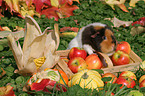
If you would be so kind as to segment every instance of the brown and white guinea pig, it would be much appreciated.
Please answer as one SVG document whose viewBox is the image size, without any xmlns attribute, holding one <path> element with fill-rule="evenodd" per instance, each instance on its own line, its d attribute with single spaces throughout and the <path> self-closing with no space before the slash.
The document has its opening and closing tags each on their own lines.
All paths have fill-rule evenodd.
<svg viewBox="0 0 145 96">
<path fill-rule="evenodd" d="M 72 40 L 69 44 L 67 49 L 70 49 L 74 47 L 79 47 L 85 49 L 89 55 L 92 54 L 97 51 L 98 52 L 107 53 L 105 54 L 112 55 L 112 54 L 115 49 L 116 45 L 116 40 L 114 36 L 113 32 L 111 28 L 105 24 L 99 23 L 93 23 L 91 24 L 90 24 L 84 27 L 78 32 L 77 36 L 73 39 Z"/>
</svg>

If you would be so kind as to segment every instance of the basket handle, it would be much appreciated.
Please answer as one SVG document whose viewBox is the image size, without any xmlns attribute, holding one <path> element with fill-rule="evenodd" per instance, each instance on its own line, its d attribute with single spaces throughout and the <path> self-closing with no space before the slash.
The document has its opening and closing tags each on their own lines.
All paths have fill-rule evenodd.
<svg viewBox="0 0 145 96">
<path fill-rule="evenodd" d="M 107 66 L 109 68 L 113 67 L 113 64 L 109 56 L 106 54 L 99 52 L 97 52 L 98 54 L 102 56 L 105 60 L 105 62 L 108 64 L 106 65 L 105 63 L 105 66 Z"/>
</svg>

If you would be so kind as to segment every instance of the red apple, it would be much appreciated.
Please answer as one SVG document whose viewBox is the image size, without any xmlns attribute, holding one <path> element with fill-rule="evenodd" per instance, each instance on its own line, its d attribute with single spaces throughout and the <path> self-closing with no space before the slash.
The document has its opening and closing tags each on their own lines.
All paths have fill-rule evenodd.
<svg viewBox="0 0 145 96">
<path fill-rule="evenodd" d="M 140 89 L 141 87 L 145 87 L 145 79 L 140 83 L 139 84 Z"/>
<path fill-rule="evenodd" d="M 130 60 L 130 59 L 129 55 L 122 51 L 119 50 L 113 54 L 112 58 L 111 58 L 114 65 L 117 66 L 118 65 L 122 65 L 129 64 Z"/>
<path fill-rule="evenodd" d="M 135 74 L 131 71 L 123 71 L 119 76 L 119 77 L 122 76 L 130 77 L 132 79 L 137 80 L 137 78 Z"/>
<path fill-rule="evenodd" d="M 121 84 L 123 85 L 119 88 L 122 89 L 124 85 L 128 87 L 126 88 L 134 88 L 134 87 L 136 84 L 134 80 L 128 77 L 122 76 L 121 76 L 117 78 L 116 82 L 117 84 Z"/>
<path fill-rule="evenodd" d="M 125 41 L 121 41 L 123 42 L 118 43 L 116 49 L 116 51 L 120 50 L 126 52 L 128 54 L 130 54 L 131 48 L 129 43 Z"/>
<path fill-rule="evenodd" d="M 77 57 L 70 59 L 68 63 L 68 66 L 73 73 L 77 73 L 79 71 L 87 68 L 87 67 L 86 63 L 84 59 L 80 57 Z"/>
<path fill-rule="evenodd" d="M 145 80 L 145 75 L 142 75 L 139 80 L 139 84 L 140 83 L 144 80 Z"/>
<path fill-rule="evenodd" d="M 117 79 L 117 78 L 114 74 L 110 73 L 106 73 L 102 75 L 102 78 L 107 77 L 111 77 L 113 78 L 109 81 L 104 82 L 106 83 L 115 83 Z"/>
<path fill-rule="evenodd" d="M 103 64 L 98 56 L 99 55 L 94 54 L 90 54 L 92 55 L 87 56 L 85 60 L 87 65 L 87 69 L 101 69 L 103 66 Z"/>
<path fill-rule="evenodd" d="M 86 58 L 87 54 L 87 52 L 83 49 L 78 47 L 74 47 L 70 50 L 69 55 L 69 59 L 71 59 L 75 57 L 80 57 L 84 59 Z"/>
</svg>

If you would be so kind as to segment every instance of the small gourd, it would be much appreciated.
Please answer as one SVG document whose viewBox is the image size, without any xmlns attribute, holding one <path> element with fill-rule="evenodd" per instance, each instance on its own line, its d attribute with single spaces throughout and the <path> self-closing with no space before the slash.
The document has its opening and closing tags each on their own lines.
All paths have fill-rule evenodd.
<svg viewBox="0 0 145 96">
<path fill-rule="evenodd" d="M 76 84 L 79 84 L 82 88 L 97 89 L 97 91 L 99 87 L 99 89 L 103 89 L 104 83 L 101 79 L 101 75 L 97 72 L 98 71 L 85 69 L 80 71 L 79 72 L 74 74 L 71 79 L 68 83 L 69 88 L 70 87 Z"/>
</svg>

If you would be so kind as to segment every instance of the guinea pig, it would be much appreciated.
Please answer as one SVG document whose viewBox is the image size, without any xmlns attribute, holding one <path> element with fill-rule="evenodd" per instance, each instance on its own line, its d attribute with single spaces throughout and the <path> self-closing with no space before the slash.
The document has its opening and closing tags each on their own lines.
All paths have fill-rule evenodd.
<svg viewBox="0 0 145 96">
<path fill-rule="evenodd" d="M 99 52 L 106 53 L 108 55 L 114 54 L 113 53 L 116 47 L 116 41 L 115 37 L 113 33 L 113 31 L 110 27 L 105 24 L 99 23 L 93 23 L 91 24 L 90 24 L 84 27 L 80 30 L 75 38 L 71 40 L 69 44 L 67 49 L 70 49 L 74 47 L 79 47 L 85 49 L 86 51 L 89 55 L 94 53 L 95 52 Z"/>
</svg>

